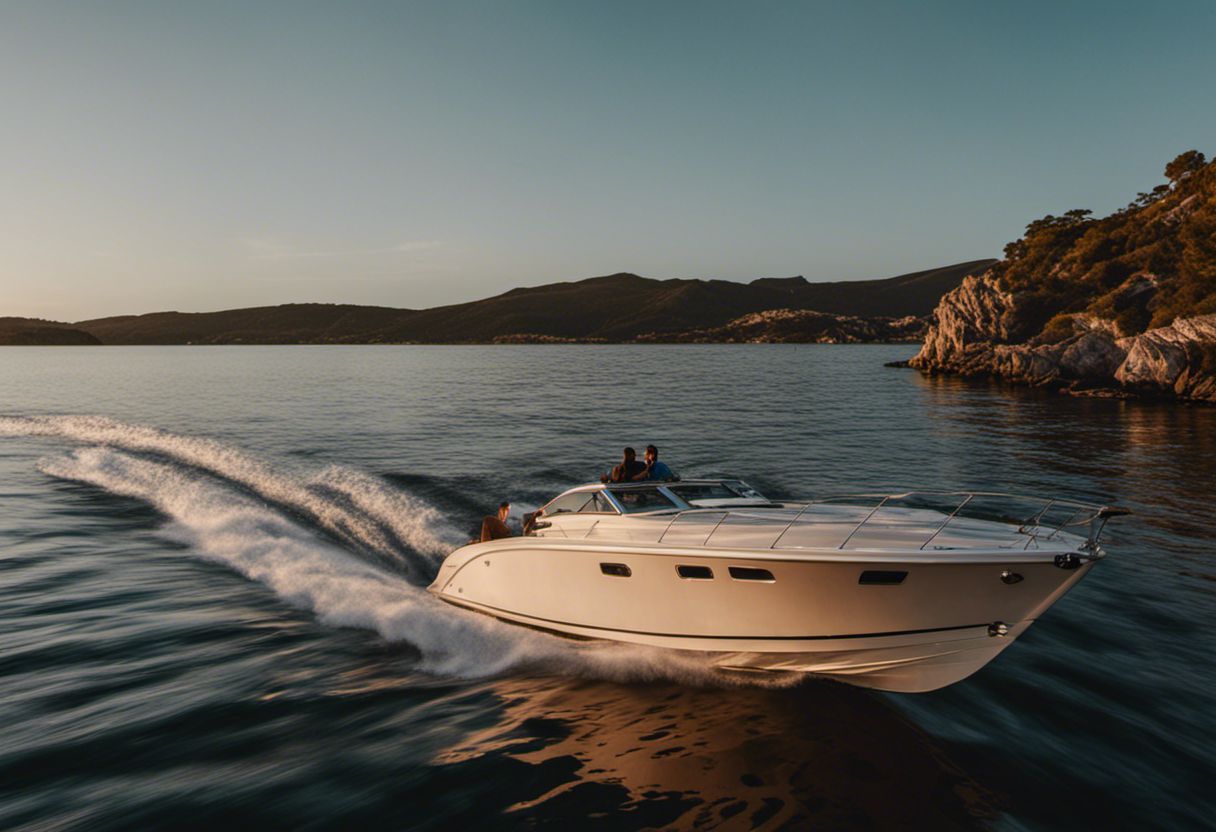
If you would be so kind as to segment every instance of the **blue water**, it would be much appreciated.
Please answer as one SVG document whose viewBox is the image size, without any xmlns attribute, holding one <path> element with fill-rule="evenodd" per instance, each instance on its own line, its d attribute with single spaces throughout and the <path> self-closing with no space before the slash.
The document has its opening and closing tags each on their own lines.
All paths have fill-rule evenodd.
<svg viewBox="0 0 1216 832">
<path fill-rule="evenodd" d="M 1216 409 L 1076 398 L 883 368 L 912 351 L 900 346 L 692 346 L 4 348 L 0 365 L 0 829 L 269 828 L 744 828 L 1196 828 L 1211 824 L 1216 754 L 1216 552 Z M 849 489 L 974 488 L 1039 493 L 1122 504 L 1136 512 L 1109 527 L 1106 561 L 994 663 L 965 682 L 934 694 L 890 696 L 823 681 L 772 687 L 723 678 L 695 658 L 641 649 L 566 642 L 444 606 L 423 591 L 443 555 L 504 497 L 524 511 L 611 465 L 623 445 L 653 443 L 684 474 L 736 474 L 777 498 Z"/>
</svg>

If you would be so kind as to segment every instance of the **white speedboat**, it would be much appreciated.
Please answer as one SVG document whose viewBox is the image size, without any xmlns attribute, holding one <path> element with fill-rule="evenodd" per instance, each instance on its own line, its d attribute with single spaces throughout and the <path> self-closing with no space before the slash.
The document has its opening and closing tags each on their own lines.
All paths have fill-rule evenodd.
<svg viewBox="0 0 1216 832">
<path fill-rule="evenodd" d="M 1124 511 L 1066 501 L 981 493 L 910 493 L 894 495 L 853 495 L 800 502 L 772 502 L 740 480 L 693 480 L 673 483 L 587 485 L 569 490 L 547 504 L 527 535 L 466 545 L 449 554 L 429 590 L 444 600 L 515 623 L 575 638 L 608 640 L 704 652 L 720 667 L 750 671 L 805 672 L 888 691 L 929 691 L 962 680 L 995 658 L 1105 556 L 1097 541 L 1106 520 Z"/>
</svg>

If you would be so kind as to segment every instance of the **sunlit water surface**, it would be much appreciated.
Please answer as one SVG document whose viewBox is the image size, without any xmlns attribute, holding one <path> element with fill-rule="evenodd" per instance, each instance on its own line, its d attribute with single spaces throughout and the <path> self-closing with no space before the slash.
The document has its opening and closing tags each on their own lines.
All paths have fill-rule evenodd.
<svg viewBox="0 0 1216 832">
<path fill-rule="evenodd" d="M 0 364 L 0 828 L 85 829 L 250 826 L 309 828 L 727 828 L 839 827 L 1192 828 L 1211 822 L 1215 767 L 1216 409 L 1070 398 L 883 368 L 912 350 L 893 346 L 4 348 Z M 524 511 L 611 465 L 623 445 L 653 443 L 684 474 L 741 476 L 774 497 L 907 488 L 1013 490 L 1124 504 L 1136 513 L 1109 528 L 1107 560 L 994 663 L 967 681 L 931 695 L 885 695 L 823 681 L 768 687 L 721 678 L 696 658 L 647 650 L 566 642 L 447 607 L 423 591 L 445 553 L 504 497 Z"/>
</svg>

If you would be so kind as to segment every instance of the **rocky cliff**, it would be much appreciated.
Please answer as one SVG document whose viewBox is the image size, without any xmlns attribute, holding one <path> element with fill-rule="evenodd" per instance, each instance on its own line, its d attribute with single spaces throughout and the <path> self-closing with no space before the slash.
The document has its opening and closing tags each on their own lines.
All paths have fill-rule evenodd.
<svg viewBox="0 0 1216 832">
<path fill-rule="evenodd" d="M 1001 289 L 993 275 L 971 277 L 942 300 L 920 351 L 908 365 L 932 373 L 944 372 L 968 376 L 998 376 L 1016 382 L 1040 386 L 1052 386 L 1087 395 L 1150 395 L 1216 402 L 1216 313 L 1176 319 L 1169 325 L 1122 337 L 1113 322 L 1091 315 L 1076 315 L 1071 318 L 1072 333 L 1058 342 L 1045 344 L 1009 343 L 1011 321 L 1016 318 L 1017 297 Z"/>
<path fill-rule="evenodd" d="M 1216 403 L 1216 167 L 1194 152 L 1180 156 L 1165 170 L 1172 183 L 1142 195 L 1125 209 L 1100 220 L 1090 220 L 1084 210 L 1036 221 L 1028 227 L 1026 236 L 1006 248 L 1007 258 L 978 275 L 969 276 L 939 302 L 921 350 L 908 364 L 925 372 L 1000 377 L 1014 382 L 1055 387 L 1086 395 L 1149 395 Z"/>
</svg>

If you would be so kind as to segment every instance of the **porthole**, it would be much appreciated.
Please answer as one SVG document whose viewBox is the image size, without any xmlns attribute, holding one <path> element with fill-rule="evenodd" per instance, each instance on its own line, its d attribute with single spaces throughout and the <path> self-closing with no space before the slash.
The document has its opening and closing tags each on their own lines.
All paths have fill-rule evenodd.
<svg viewBox="0 0 1216 832">
<path fill-rule="evenodd" d="M 713 573 L 711 567 L 700 565 L 677 565 L 676 570 L 679 577 L 684 579 L 705 580 L 713 580 Z"/>
<path fill-rule="evenodd" d="M 864 585 L 897 585 L 902 583 L 906 578 L 908 573 L 903 571 L 866 570 L 861 573 L 858 583 Z"/>
<path fill-rule="evenodd" d="M 775 582 L 774 576 L 769 570 L 760 568 L 731 566 L 728 569 L 731 578 L 742 581 Z"/>
</svg>

